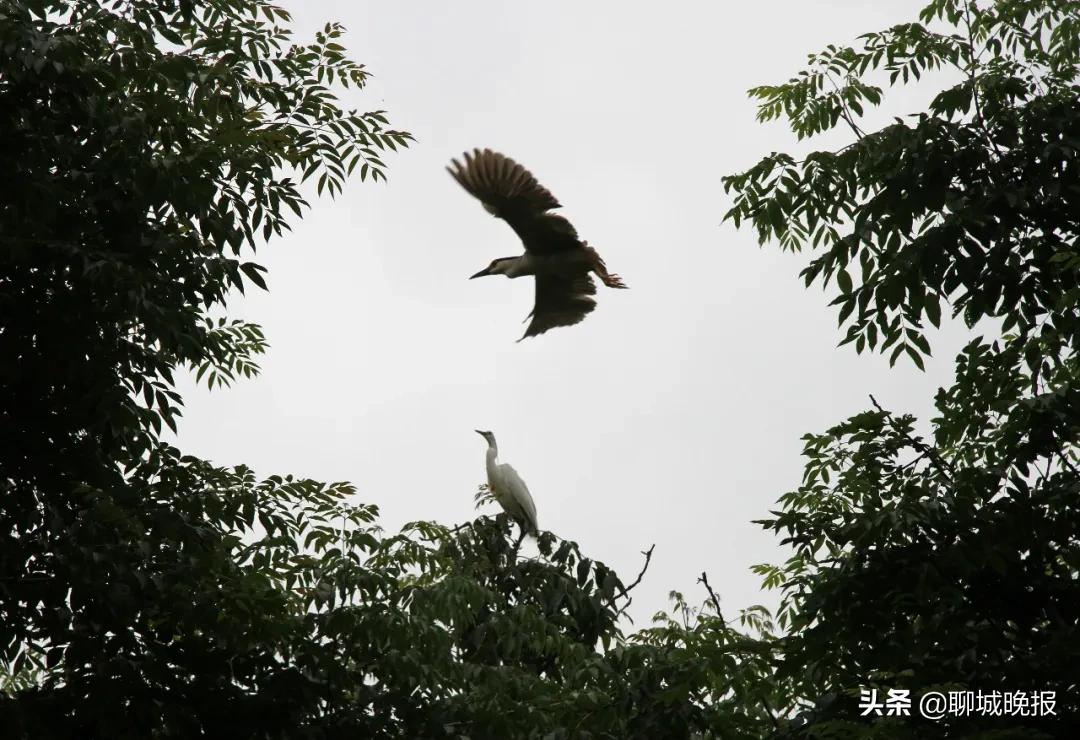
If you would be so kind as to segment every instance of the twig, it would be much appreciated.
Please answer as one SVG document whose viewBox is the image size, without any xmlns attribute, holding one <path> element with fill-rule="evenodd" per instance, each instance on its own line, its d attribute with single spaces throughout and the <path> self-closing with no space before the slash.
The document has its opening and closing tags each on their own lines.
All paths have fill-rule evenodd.
<svg viewBox="0 0 1080 740">
<path fill-rule="evenodd" d="M 636 587 L 640 583 L 650 564 L 652 555 L 655 548 L 655 543 L 646 551 L 641 552 L 645 557 L 645 561 L 642 568 L 637 577 L 630 585 L 622 588 L 620 596 L 624 596 L 628 599 L 615 614 L 616 620 L 619 616 L 623 615 L 632 602 L 632 597 L 629 596 L 629 591 Z"/>
<path fill-rule="evenodd" d="M 777 718 L 772 709 L 770 704 L 763 694 L 759 698 L 775 729 L 779 730 L 780 726 Z"/>
<path fill-rule="evenodd" d="M 622 589 L 622 596 L 628 596 L 628 592 L 638 585 L 641 581 L 650 564 L 655 546 L 655 542 L 647 551 L 642 551 L 641 554 L 645 556 L 645 561 L 642 568 L 637 577 L 630 585 Z"/>
<path fill-rule="evenodd" d="M 707 590 L 718 617 L 726 627 L 727 623 L 724 619 L 721 611 L 719 599 L 714 591 L 708 581 L 706 572 L 704 570 L 697 582 L 704 585 Z M 767 715 L 773 724 L 774 728 L 779 729 L 779 723 L 768 701 L 764 695 L 758 697 Z"/>
<path fill-rule="evenodd" d="M 912 436 L 910 433 L 904 432 L 904 436 L 914 448 L 918 450 L 928 457 L 941 474 L 951 483 L 953 482 L 952 475 L 956 474 L 952 464 L 945 460 L 931 447 L 924 442 Z M 894 415 L 881 407 L 872 394 L 869 395 L 870 399 L 877 410 L 886 415 L 891 421 Z"/>
<path fill-rule="evenodd" d="M 992 136 L 982 112 L 976 81 L 976 67 L 977 59 L 974 49 L 974 32 L 972 26 L 969 5 L 965 4 L 964 13 L 968 44 L 968 78 L 971 89 L 972 100 L 975 113 L 975 117 L 978 124 L 990 145 L 997 154 L 1000 160 L 1004 158 L 1003 153 Z"/>
<path fill-rule="evenodd" d="M 825 74 L 826 77 L 832 85 L 838 97 L 842 117 L 856 135 L 859 140 L 865 138 L 865 133 L 858 127 L 850 113 L 847 102 L 843 97 L 843 93 L 831 74 Z"/>
<path fill-rule="evenodd" d="M 1075 474 L 1080 474 L 1080 470 L 1074 465 L 1069 461 L 1067 457 L 1062 450 L 1058 450 L 1057 454 L 1062 464 Z"/>
<path fill-rule="evenodd" d="M 698 581 L 704 585 L 708 592 L 717 614 L 721 621 L 724 622 L 719 600 L 717 596 L 709 584 L 706 573 L 703 571 Z"/>
</svg>

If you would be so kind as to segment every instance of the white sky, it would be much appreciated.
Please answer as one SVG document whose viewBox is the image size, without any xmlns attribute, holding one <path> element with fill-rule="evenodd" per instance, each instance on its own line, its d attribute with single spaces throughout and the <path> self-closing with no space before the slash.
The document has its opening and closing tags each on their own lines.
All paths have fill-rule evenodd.
<svg viewBox="0 0 1080 740">
<path fill-rule="evenodd" d="M 729 203 L 719 177 L 746 168 L 771 150 L 802 151 L 784 124 L 758 125 L 747 87 L 781 82 L 799 70 L 808 53 L 914 17 L 922 1 L 864 1 L 441 3 L 291 1 L 300 40 L 331 19 L 345 23 L 349 53 L 377 76 L 368 88 L 345 99 L 360 109 L 386 108 L 393 125 L 417 136 L 412 148 L 388 157 L 389 184 L 351 183 L 337 200 L 319 199 L 291 234 L 259 251 L 272 290 L 234 301 L 230 314 L 263 324 L 271 344 L 260 378 L 210 393 L 184 385 L 187 405 L 180 447 L 224 465 L 247 463 L 259 471 L 355 482 L 362 500 L 380 505 L 388 531 L 417 518 L 453 524 L 475 517 L 471 498 L 484 478 L 484 442 L 473 429 L 492 429 L 504 460 L 514 465 L 532 489 L 541 526 L 580 543 L 587 554 L 612 564 L 628 582 L 639 571 L 642 550 L 656 542 L 654 560 L 631 609 L 640 627 L 675 588 L 698 602 L 705 594 L 695 579 L 705 569 L 729 616 L 751 603 L 774 603 L 748 567 L 783 559 L 778 538 L 754 525 L 801 476 L 801 434 L 819 431 L 869 406 L 868 393 L 893 410 L 929 416 L 934 389 L 949 382 L 962 333 L 954 328 L 936 337 L 927 373 L 842 347 L 830 294 L 804 289 L 796 275 L 808 258 L 757 246 L 752 232 L 720 224 Z M 472 147 L 491 147 L 523 163 L 564 204 L 562 211 L 631 288 L 627 292 L 599 288 L 599 308 L 583 322 L 515 345 L 533 298 L 532 279 L 465 279 L 496 257 L 520 254 L 520 243 L 507 225 L 489 215 L 443 171 L 451 158 Z M 926 99 L 916 95 L 886 114 L 909 112 Z M 814 148 L 848 142 L 843 130 Z"/>
</svg>

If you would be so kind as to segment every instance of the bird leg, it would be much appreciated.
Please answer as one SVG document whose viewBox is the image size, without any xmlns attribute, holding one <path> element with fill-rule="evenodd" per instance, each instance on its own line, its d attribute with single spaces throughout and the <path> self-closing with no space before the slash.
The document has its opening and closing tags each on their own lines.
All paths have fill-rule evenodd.
<svg viewBox="0 0 1080 740">
<path fill-rule="evenodd" d="M 626 285 L 618 275 L 609 273 L 601 274 L 597 273 L 604 284 L 609 288 L 626 289 Z"/>
<path fill-rule="evenodd" d="M 519 548 L 524 539 L 526 535 L 526 531 L 524 527 L 521 527 L 521 533 L 519 537 L 515 543 L 513 547 L 513 562 L 517 562 L 517 556 Z"/>
<path fill-rule="evenodd" d="M 585 242 L 583 242 L 584 247 L 589 257 L 590 264 L 593 271 L 603 283 L 606 287 L 623 289 L 628 288 L 619 276 L 608 272 L 606 265 L 598 253 Z"/>
</svg>

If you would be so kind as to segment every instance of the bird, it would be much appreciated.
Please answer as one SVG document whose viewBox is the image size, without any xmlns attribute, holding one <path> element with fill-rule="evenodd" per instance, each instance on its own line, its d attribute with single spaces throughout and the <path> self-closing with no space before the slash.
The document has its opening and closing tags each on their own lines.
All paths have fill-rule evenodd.
<svg viewBox="0 0 1080 740">
<path fill-rule="evenodd" d="M 486 463 L 488 486 L 495 499 L 507 514 L 518 523 L 522 530 L 522 538 L 527 534 L 537 535 L 538 525 L 535 505 L 527 486 L 515 469 L 508 464 L 498 462 L 498 449 L 494 434 L 490 431 L 474 430 L 487 440 Z"/>
<path fill-rule="evenodd" d="M 519 256 L 497 258 L 469 279 L 498 274 L 513 278 L 529 275 L 535 276 L 535 294 L 533 310 L 525 320 L 532 319 L 520 341 L 557 327 L 577 324 L 596 307 L 596 287 L 589 273 L 594 273 L 609 288 L 623 289 L 627 287 L 619 276 L 609 273 L 603 260 L 597 252 L 579 237 L 573 225 L 565 218 L 550 211 L 561 206 L 554 196 L 525 168 L 510 158 L 488 149 L 463 154 L 464 164 L 453 158 L 447 170 L 464 189 L 479 200 L 489 213 L 507 222 L 523 242 L 525 253 Z"/>
</svg>

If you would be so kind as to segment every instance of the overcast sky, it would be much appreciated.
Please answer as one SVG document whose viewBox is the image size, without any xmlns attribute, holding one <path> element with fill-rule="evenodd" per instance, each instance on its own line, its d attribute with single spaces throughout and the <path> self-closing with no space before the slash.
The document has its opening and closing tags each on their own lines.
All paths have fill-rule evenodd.
<svg viewBox="0 0 1080 740">
<path fill-rule="evenodd" d="M 952 377 L 952 357 L 965 334 L 953 327 L 932 338 L 936 355 L 925 372 L 841 347 L 830 294 L 804 289 L 796 275 L 808 258 L 757 246 L 752 233 L 721 223 L 729 204 L 719 177 L 746 168 L 771 150 L 803 151 L 783 124 L 758 125 L 746 88 L 783 81 L 800 69 L 808 53 L 915 17 L 921 1 L 860 1 L 443 3 L 288 1 L 300 39 L 330 19 L 345 23 L 349 53 L 376 75 L 367 90 L 345 98 L 352 107 L 388 110 L 392 124 L 417 136 L 412 148 L 388 157 L 389 184 L 351 183 L 337 200 L 319 199 L 292 233 L 260 250 L 272 291 L 234 301 L 229 314 L 263 324 L 271 344 L 260 378 L 210 393 L 184 385 L 187 405 L 180 446 L 220 464 L 248 463 L 258 471 L 355 482 L 360 500 L 380 505 L 388 530 L 419 518 L 454 524 L 474 517 L 472 496 L 484 478 L 484 442 L 473 429 L 494 430 L 503 461 L 513 464 L 531 488 L 541 524 L 633 579 L 644 549 L 655 542 L 655 557 L 631 610 L 640 626 L 677 588 L 698 602 L 706 595 L 694 582 L 704 569 L 729 614 L 752 603 L 774 603 L 748 567 L 784 558 L 776 537 L 751 524 L 800 481 L 800 439 L 867 408 L 869 392 L 894 411 L 929 416 L 933 391 Z M 516 344 L 533 299 L 532 278 L 466 280 L 493 258 L 521 253 L 511 228 L 488 215 L 443 169 L 451 158 L 472 147 L 491 147 L 521 162 L 563 203 L 563 212 L 631 290 L 599 289 L 598 308 L 583 323 Z M 908 112 L 926 98 L 915 94 L 885 114 Z M 847 143 L 840 130 L 814 147 Z"/>
</svg>

